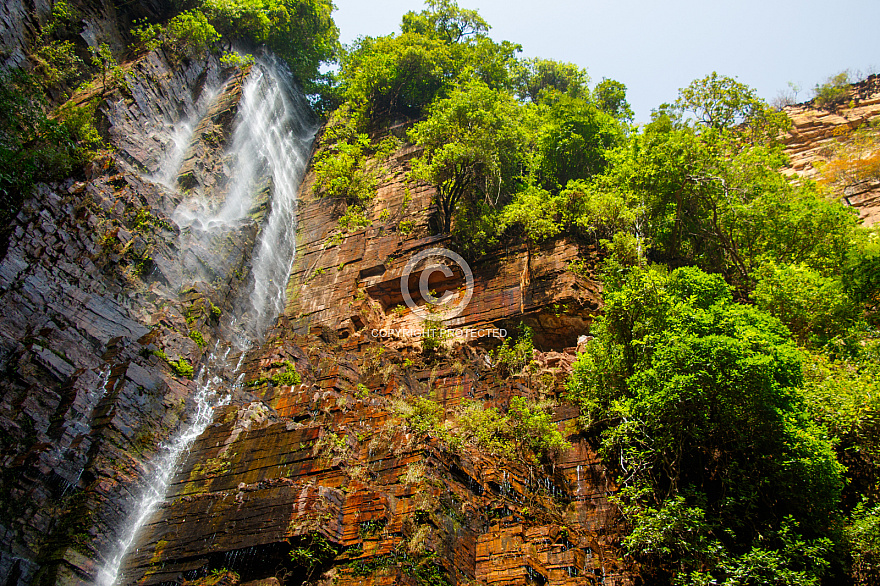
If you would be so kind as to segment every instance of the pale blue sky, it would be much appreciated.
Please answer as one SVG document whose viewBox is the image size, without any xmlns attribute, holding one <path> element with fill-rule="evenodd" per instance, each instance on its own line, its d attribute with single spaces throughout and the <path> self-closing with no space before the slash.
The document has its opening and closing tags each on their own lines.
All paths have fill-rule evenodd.
<svg viewBox="0 0 880 586">
<path fill-rule="evenodd" d="M 814 0 L 750 0 L 719 2 L 708 0 L 669 0 L 662 2 L 627 0 L 595 2 L 495 0 L 459 0 L 460 7 L 475 8 L 492 27 L 490 34 L 495 40 L 507 40 L 522 44 L 524 57 L 537 56 L 572 62 L 587 69 L 594 84 L 606 76 L 624 82 L 638 122 L 648 121 L 651 108 L 675 99 L 679 88 L 714 71 L 753 86 L 768 102 L 791 81 L 802 86 L 798 101 L 812 98 L 811 87 L 843 69 L 880 72 L 880 0 L 841 0 L 836 3 Z M 420 0 L 333 0 L 338 9 L 333 14 L 345 44 L 362 35 L 380 35 L 398 31 L 401 16 L 408 10 L 421 10 L 424 6 Z"/>
</svg>

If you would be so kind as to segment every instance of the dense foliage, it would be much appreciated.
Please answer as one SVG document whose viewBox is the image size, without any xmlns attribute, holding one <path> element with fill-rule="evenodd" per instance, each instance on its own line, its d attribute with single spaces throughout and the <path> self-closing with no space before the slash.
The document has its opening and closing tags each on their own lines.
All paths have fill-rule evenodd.
<svg viewBox="0 0 880 586">
<path fill-rule="evenodd" d="M 373 146 L 366 137 L 392 125 L 407 123 L 409 140 L 422 148 L 423 155 L 413 162 L 410 178 L 437 186 L 433 230 L 452 234 L 461 251 L 475 256 L 490 249 L 509 234 L 524 235 L 536 242 L 579 224 L 590 230 L 595 222 L 581 215 L 598 212 L 579 205 L 581 198 L 569 194 L 569 184 L 600 174 L 607 164 L 606 153 L 624 142 L 632 113 L 625 99 L 625 85 L 605 79 L 591 92 L 587 73 L 574 65 L 543 59 L 516 59 L 520 46 L 488 37 L 489 26 L 475 11 L 463 9 L 450 0 L 431 0 L 424 11 L 405 14 L 399 34 L 362 38 L 342 53 L 336 96 L 342 106 L 333 114 L 333 127 L 345 126 L 348 130 L 325 136 L 322 142 L 320 191 L 329 197 L 339 196 L 333 185 L 363 185 L 365 162 L 357 159 Z M 540 219 L 536 224 L 524 209 L 540 200 Z M 365 199 L 347 197 L 353 205 L 365 206 Z"/>
<path fill-rule="evenodd" d="M 79 34 L 85 16 L 62 0 L 55 0 L 49 17 L 27 48 L 34 69 L 28 72 L 16 69 L 5 72 L 0 79 L 0 224 L 8 226 L 34 182 L 59 179 L 73 175 L 104 146 L 95 125 L 95 112 L 101 99 L 115 88 L 127 89 L 126 72 L 117 62 L 117 58 L 104 38 L 98 38 L 93 46 L 86 46 Z M 245 51 L 265 46 L 284 59 L 307 93 L 319 94 L 327 79 L 319 73 L 320 63 L 335 59 L 338 49 L 338 31 L 331 17 L 333 6 L 329 0 L 200 0 L 179 5 L 166 22 L 138 21 L 130 32 L 136 50 L 153 50 L 163 46 L 172 58 L 189 58 L 218 48 L 218 40 Z M 228 51 L 223 61 L 228 65 L 245 65 L 253 62 L 253 58 Z M 81 97 L 57 106 L 75 94 Z M 82 95 L 98 96 L 83 102 Z M 7 238 L 0 231 L 0 243 Z"/>
<path fill-rule="evenodd" d="M 823 539 L 843 485 L 843 469 L 821 429 L 810 423 L 798 390 L 803 385 L 802 358 L 784 326 L 776 319 L 751 306 L 734 302 L 729 287 L 722 278 L 688 266 L 670 272 L 659 266 L 631 269 L 605 292 L 605 316 L 593 330 L 596 337 L 578 361 L 568 397 L 580 406 L 582 427 L 598 435 L 605 461 L 613 463 L 621 472 L 619 499 L 633 530 L 627 541 L 636 559 L 653 569 L 672 570 L 696 584 L 710 576 L 723 582 L 738 574 L 756 576 L 754 567 L 745 572 L 740 557 L 761 551 L 801 580 L 820 575 L 823 564 L 786 552 L 786 539 L 806 539 L 817 551 L 831 548 Z"/>
</svg>

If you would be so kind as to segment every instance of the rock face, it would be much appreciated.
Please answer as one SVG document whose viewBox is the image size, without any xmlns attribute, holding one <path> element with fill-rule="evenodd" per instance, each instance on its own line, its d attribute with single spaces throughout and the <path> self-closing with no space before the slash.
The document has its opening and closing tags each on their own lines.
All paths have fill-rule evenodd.
<svg viewBox="0 0 880 586">
<path fill-rule="evenodd" d="M 177 430 L 191 408 L 197 384 L 187 378 L 184 366 L 199 367 L 207 346 L 220 336 L 222 315 L 247 279 L 247 269 L 259 222 L 246 222 L 220 246 L 198 245 L 170 217 L 183 197 L 149 178 L 163 167 L 176 128 L 188 120 L 200 121 L 207 88 L 226 100 L 224 112 L 211 128 L 229 131 L 241 86 L 233 71 L 221 71 L 216 57 L 176 63 L 157 52 L 126 65 L 128 88 L 109 93 L 100 106 L 107 136 L 117 150 L 113 155 L 102 155 L 88 167 L 85 178 L 37 187 L 18 216 L 0 272 L 0 360 L 5 376 L 0 380 L 3 476 L 0 491 L 0 583 L 92 583 L 106 553 L 111 551 L 133 503 L 132 497 L 162 442 Z M 204 272 L 225 276 L 210 283 L 201 276 Z M 222 145 L 216 146 L 213 157 L 222 157 Z"/>
<path fill-rule="evenodd" d="M 815 107 L 812 102 L 786 107 L 785 111 L 792 120 L 792 127 L 783 140 L 785 151 L 790 159 L 789 166 L 782 171 L 788 175 L 817 180 L 823 178 L 819 167 L 835 159 L 834 147 L 844 141 L 854 131 L 880 119 L 880 76 L 873 75 L 860 83 L 852 86 L 847 97 L 839 107 L 825 109 Z M 857 209 L 865 225 L 876 224 L 880 219 L 880 178 L 876 177 L 856 180 L 842 186 L 840 195 L 847 204 Z M 872 149 L 858 154 L 864 158 L 878 155 L 877 142 Z"/>
<path fill-rule="evenodd" d="M 600 307 L 598 282 L 567 270 L 568 263 L 577 258 L 595 258 L 595 252 L 563 239 L 532 248 L 514 246 L 472 265 L 473 295 L 465 310 L 445 324 L 454 330 L 493 331 L 531 325 L 537 346 L 532 367 L 511 375 L 493 364 L 491 352 L 501 339 L 457 334 L 440 354 L 424 355 L 420 341 L 399 332 L 421 329 L 424 320 L 404 304 L 401 282 L 408 260 L 419 252 L 448 244 L 443 238 L 426 234 L 433 189 L 406 181 L 407 162 L 418 153 L 406 145 L 387 160 L 368 228 L 345 233 L 337 221 L 343 210 L 315 194 L 312 175 L 301 187 L 297 254 L 287 287 L 287 307 L 265 344 L 247 353 L 242 384 L 233 391 L 231 405 L 219 408 L 213 425 L 199 438 L 176 476 L 163 506 L 143 532 L 124 570 L 127 582 L 146 584 L 178 583 L 182 579 L 212 584 L 218 569 L 235 570 L 243 582 L 275 579 L 287 585 L 315 579 L 340 584 L 424 583 L 429 575 L 444 575 L 449 583 L 526 584 L 534 582 L 564 584 L 625 583 L 617 541 L 620 531 L 608 495 L 615 489 L 590 445 L 577 435 L 568 435 L 572 448 L 541 463 L 522 458 L 502 459 L 471 446 L 453 449 L 433 432 L 420 433 L 405 424 L 400 406 L 415 397 L 430 398 L 441 406 L 441 419 L 452 418 L 465 400 L 506 411 L 512 396 L 558 402 L 582 336 Z M 438 295 L 467 286 L 462 268 L 453 266 L 449 276 L 429 282 Z M 561 432 L 577 415 L 573 408 L 560 404 L 551 418 Z M 295 557 L 297 551 L 316 551 L 322 542 L 336 552 L 326 558 Z M 421 307 L 416 273 L 406 282 Z M 283 380 L 295 368 L 300 381 Z"/>
<path fill-rule="evenodd" d="M 20 214 L 0 270 L 0 382 L 3 473 L 0 483 L 0 584 L 92 584 L 117 542 L 160 445 L 179 432 L 192 415 L 194 396 L 208 381 L 231 395 L 178 467 L 163 503 L 141 531 L 123 564 L 122 584 L 290 584 L 437 584 L 441 577 L 450 584 L 627 584 L 618 544 L 618 518 L 607 496 L 616 489 L 589 443 L 571 430 L 576 411 L 560 400 L 580 343 L 600 309 L 600 287 L 592 274 L 568 270 L 574 259 L 596 262 L 596 251 L 562 238 L 538 246 L 512 245 L 466 267 L 431 252 L 448 270 L 434 272 L 425 287 L 460 303 L 469 289 L 472 296 L 459 314 L 445 321 L 454 334 L 436 351 L 423 353 L 421 340 L 409 334 L 426 324 L 419 278 L 424 266 L 407 267 L 414 255 L 450 245 L 427 231 L 433 190 L 407 180 L 408 163 L 419 151 L 405 144 L 386 161 L 371 213 L 372 226 L 347 233 L 337 221 L 344 210 L 316 194 L 312 175 L 302 184 L 297 218 L 298 248 L 287 283 L 286 307 L 262 344 L 226 357 L 241 368 L 211 371 L 217 379 L 189 378 L 209 361 L 207 348 L 228 348 L 235 329 L 230 310 L 251 283 L 250 258 L 270 210 L 274 185 L 262 185 L 243 219 L 227 232 L 198 237 L 185 211 L 191 196 L 220 205 L 232 180 L 230 144 L 242 98 L 242 72 L 222 70 L 215 57 L 185 61 L 154 52 L 126 65 L 128 88 L 111 91 L 100 106 L 106 138 L 117 150 L 94 161 L 84 179 L 39 187 Z M 536 459 L 518 441 L 515 452 L 502 456 L 468 443 L 454 445 L 440 430 L 445 419 L 454 426 L 459 408 L 471 401 L 504 414 L 516 396 L 549 406 L 552 425 L 569 439 L 572 448 Z M 501 344 L 501 331 L 519 331 L 532 327 L 536 349 L 527 368 L 506 368 L 493 353 Z M 439 404 L 437 426 L 422 429 L 407 422 L 416 397 Z"/>
</svg>

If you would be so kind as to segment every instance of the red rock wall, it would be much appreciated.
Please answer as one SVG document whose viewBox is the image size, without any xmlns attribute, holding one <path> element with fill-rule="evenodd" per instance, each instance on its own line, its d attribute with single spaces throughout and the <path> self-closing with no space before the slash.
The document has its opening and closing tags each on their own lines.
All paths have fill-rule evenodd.
<svg viewBox="0 0 880 586">
<path fill-rule="evenodd" d="M 266 344 L 247 355 L 244 384 L 193 448 L 161 510 L 143 536 L 125 571 L 140 584 L 160 584 L 221 567 L 235 569 L 243 582 L 274 577 L 287 584 L 320 577 L 338 584 L 416 584 L 413 566 L 435 564 L 451 583 L 513 584 L 624 584 L 618 541 L 618 519 L 607 497 L 615 488 L 586 440 L 569 434 L 573 448 L 541 465 L 499 459 L 467 445 L 455 451 L 433 434 L 418 434 L 404 424 L 397 405 L 406 397 L 424 396 L 439 402 L 446 418 L 466 399 L 504 410 L 512 395 L 559 401 L 579 343 L 600 306 L 600 284 L 566 270 L 569 261 L 595 254 L 564 238 L 534 247 L 512 246 L 472 265 L 475 283 L 472 301 L 450 327 L 515 328 L 522 322 L 533 326 L 538 350 L 532 372 L 504 377 L 487 353 L 499 339 L 450 340 L 441 355 L 424 357 L 418 339 L 396 336 L 377 338 L 372 330 L 421 327 L 421 319 L 402 304 L 400 277 L 410 256 L 426 248 L 450 246 L 446 239 L 427 234 L 433 189 L 406 182 L 407 161 L 418 153 L 406 146 L 384 163 L 387 170 L 370 213 L 373 226 L 335 239 L 342 208 L 315 195 L 312 176 L 302 186 L 297 257 L 288 285 L 287 309 Z M 309 576 L 291 568 L 289 551 L 316 530 L 344 553 Z M 285 360 L 296 365 L 302 384 L 276 387 L 266 378 L 285 370 Z M 574 409 L 559 402 L 553 419 L 563 431 L 576 415 Z M 452 278 L 430 283 L 437 291 L 458 290 L 464 282 L 459 270 Z M 413 232 L 403 235 L 399 222 L 414 222 Z"/>
</svg>

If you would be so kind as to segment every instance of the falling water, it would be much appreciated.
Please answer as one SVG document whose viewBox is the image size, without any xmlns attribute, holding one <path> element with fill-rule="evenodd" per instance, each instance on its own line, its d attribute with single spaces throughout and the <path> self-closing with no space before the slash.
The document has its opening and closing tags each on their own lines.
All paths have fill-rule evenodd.
<svg viewBox="0 0 880 586">
<path fill-rule="evenodd" d="M 219 210 L 212 210 L 210 202 L 200 201 L 187 202 L 175 211 L 174 218 L 179 225 L 207 234 L 235 229 L 247 220 L 254 204 L 255 195 L 267 189 L 271 192 L 271 211 L 261 230 L 251 263 L 252 286 L 245 297 L 236 304 L 235 313 L 245 340 L 243 347 L 259 340 L 283 308 L 286 283 L 293 263 L 295 247 L 296 195 L 307 166 L 312 141 L 317 128 L 313 123 L 310 109 L 303 98 L 293 99 L 297 95 L 288 76 L 277 63 L 263 62 L 253 69 L 243 89 L 238 124 L 229 149 L 234 156 L 235 172 L 225 200 Z"/>
<path fill-rule="evenodd" d="M 190 114 L 174 123 L 172 127 L 169 147 L 165 152 L 158 170 L 152 175 L 147 178 L 172 190 L 176 189 L 176 179 L 192 137 L 198 124 L 205 115 L 220 92 L 221 87 L 206 87 L 203 91 Z"/>
<path fill-rule="evenodd" d="M 194 442 L 204 431 L 212 421 L 214 407 L 228 402 L 229 394 L 219 399 L 215 385 L 219 381 L 219 377 L 211 377 L 210 380 L 202 380 L 195 398 L 196 410 L 191 416 L 189 424 L 185 429 L 162 448 L 161 454 L 152 464 L 152 473 L 145 476 L 146 483 L 133 514 L 128 520 L 120 538 L 115 554 L 100 570 L 96 582 L 99 586 L 112 586 L 116 581 L 122 561 L 136 537 L 139 530 L 163 501 L 167 487 L 180 456 L 187 452 Z"/>
<path fill-rule="evenodd" d="M 312 141 L 317 128 L 301 122 L 309 119 L 310 113 L 304 99 L 294 104 L 289 97 L 292 93 L 287 76 L 271 75 L 268 70 L 258 70 L 244 96 L 245 110 L 244 123 L 253 128 L 254 132 L 232 146 L 243 155 L 248 155 L 248 165 L 254 168 L 252 181 L 263 174 L 270 176 L 274 191 L 269 218 L 262 230 L 252 261 L 253 288 L 250 293 L 245 323 L 251 339 L 259 339 L 283 309 L 286 285 L 294 259 L 296 237 L 296 194 L 306 169 Z"/>
<path fill-rule="evenodd" d="M 248 219 L 255 193 L 269 187 L 271 196 L 271 210 L 261 229 L 251 260 L 251 287 L 233 307 L 230 323 L 236 334 L 236 346 L 240 352 L 238 362 L 232 370 L 233 386 L 240 385 L 242 376 L 238 374 L 247 348 L 259 341 L 283 307 L 286 282 L 295 254 L 296 194 L 305 171 L 316 128 L 306 102 L 291 85 L 289 73 L 274 62 L 257 62 L 243 87 L 236 128 L 231 142 L 230 153 L 234 156 L 232 183 L 223 206 L 211 215 L 209 202 L 196 202 L 175 212 L 174 219 L 181 225 L 205 234 L 234 230 Z M 182 457 L 211 423 L 215 407 L 229 400 L 230 391 L 221 374 L 231 372 L 226 362 L 230 351 L 228 346 L 222 356 L 210 357 L 201 372 L 195 401 L 196 409 L 186 427 L 167 443 L 153 465 L 153 472 L 147 476 L 147 485 L 121 533 L 117 549 L 100 572 L 97 582 L 100 586 L 110 586 L 116 582 L 124 557 L 136 539 L 139 531 L 164 500 L 168 485 Z M 180 165 L 173 157 L 166 157 L 169 165 Z"/>
</svg>

